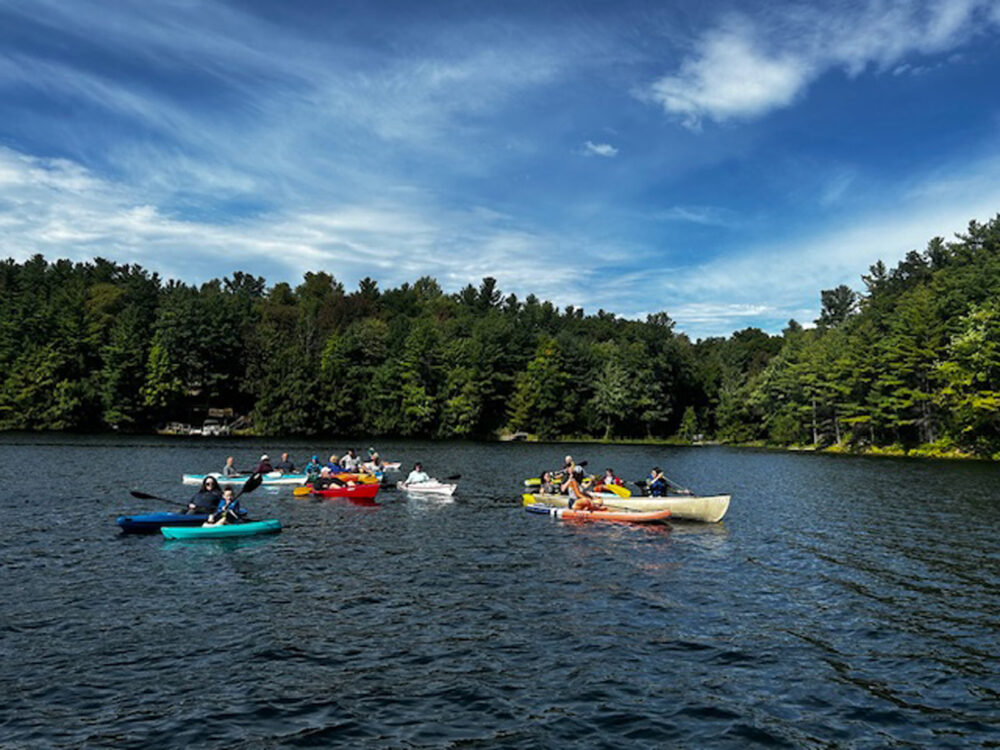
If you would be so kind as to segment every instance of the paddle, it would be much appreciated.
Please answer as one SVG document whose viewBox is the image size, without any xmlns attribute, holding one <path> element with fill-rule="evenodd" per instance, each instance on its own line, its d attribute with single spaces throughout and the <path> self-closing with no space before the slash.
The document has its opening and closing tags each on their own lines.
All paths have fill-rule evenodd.
<svg viewBox="0 0 1000 750">
<path fill-rule="evenodd" d="M 164 498 L 136 490 L 131 490 L 130 493 L 135 498 L 143 500 L 155 500 L 178 506 L 187 508 L 188 504 L 186 501 L 182 503 L 175 500 Z"/>
<path fill-rule="evenodd" d="M 136 490 L 130 490 L 130 495 L 138 499 L 147 500 L 155 500 L 187 508 L 189 504 L 188 502 L 181 502 L 174 500 L 165 498 Z M 250 477 L 236 496 L 238 497 L 246 492 L 251 492 L 259 486 L 262 482 L 263 478 L 261 474 L 257 473 Z"/>
</svg>

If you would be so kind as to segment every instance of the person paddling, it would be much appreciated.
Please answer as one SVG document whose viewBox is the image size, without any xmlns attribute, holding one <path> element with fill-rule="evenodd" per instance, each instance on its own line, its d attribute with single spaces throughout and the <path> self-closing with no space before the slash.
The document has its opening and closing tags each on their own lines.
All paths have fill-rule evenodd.
<svg viewBox="0 0 1000 750">
<path fill-rule="evenodd" d="M 203 480 L 199 490 L 193 494 L 184 513 L 187 514 L 210 514 L 215 511 L 222 497 L 222 492 L 216 479 L 214 476 L 206 476 Z"/>
<path fill-rule="evenodd" d="M 590 492 L 583 489 L 581 485 L 584 478 L 584 470 L 582 466 L 575 466 L 570 476 L 560 488 L 562 492 L 569 495 L 568 507 L 577 510 L 605 510 L 604 504 L 595 499 Z"/>
<path fill-rule="evenodd" d="M 222 497 L 218 504 L 216 512 L 210 516 L 204 525 L 223 525 L 229 523 L 238 523 L 241 510 L 239 502 L 236 498 L 234 489 L 231 485 L 227 485 L 222 492 Z"/>
<path fill-rule="evenodd" d="M 647 489 L 650 495 L 656 497 L 666 496 L 668 489 L 668 483 L 660 467 L 654 467 L 651 472 L 647 485 Z"/>
<path fill-rule="evenodd" d="M 423 471 L 422 464 L 418 462 L 414 464 L 413 469 L 408 476 L 405 482 L 406 485 L 416 484 L 430 481 L 430 477 L 427 473 Z"/>
</svg>

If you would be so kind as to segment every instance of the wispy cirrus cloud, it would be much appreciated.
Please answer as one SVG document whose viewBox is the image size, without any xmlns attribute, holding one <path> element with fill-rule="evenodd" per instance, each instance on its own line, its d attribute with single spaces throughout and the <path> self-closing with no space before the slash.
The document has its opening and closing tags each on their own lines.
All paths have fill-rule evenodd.
<svg viewBox="0 0 1000 750">
<path fill-rule="evenodd" d="M 1000 23 L 996 3 L 991 0 L 939 0 L 935 2 L 868 2 L 859 6 L 787 7 L 766 11 L 753 17 L 732 13 L 702 33 L 694 47 L 674 72 L 660 77 L 639 94 L 695 130 L 706 120 L 750 119 L 787 106 L 803 95 L 811 83 L 829 70 L 840 69 L 855 77 L 868 68 L 906 70 L 900 63 L 909 55 L 927 55 L 945 52 Z"/>
<path fill-rule="evenodd" d="M 587 140 L 584 145 L 583 153 L 587 156 L 598 156 L 608 158 L 612 158 L 618 155 L 619 149 L 607 143 L 597 143 Z"/>
</svg>

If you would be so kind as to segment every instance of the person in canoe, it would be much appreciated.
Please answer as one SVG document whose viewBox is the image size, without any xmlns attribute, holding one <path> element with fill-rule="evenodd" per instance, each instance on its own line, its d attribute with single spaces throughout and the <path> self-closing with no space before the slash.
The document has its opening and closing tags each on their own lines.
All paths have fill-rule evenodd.
<svg viewBox="0 0 1000 750">
<path fill-rule="evenodd" d="M 548 471 L 543 471 L 540 478 L 539 491 L 540 494 L 556 494 L 560 491 L 557 486 L 553 481 L 552 473 Z"/>
<path fill-rule="evenodd" d="M 603 487 L 608 485 L 623 486 L 623 482 L 620 477 L 615 475 L 613 469 L 609 467 L 606 470 L 603 476 L 597 480 L 597 483 L 594 489 L 599 492 Z"/>
<path fill-rule="evenodd" d="M 569 477 L 560 488 L 562 492 L 569 495 L 568 507 L 575 510 L 605 510 L 603 503 L 582 487 L 584 479 L 584 470 L 582 466 L 575 466 Z"/>
<path fill-rule="evenodd" d="M 282 460 L 275 465 L 274 469 L 281 472 L 283 474 L 292 474 L 296 473 L 296 468 L 294 462 L 291 461 L 287 452 L 283 452 L 282 455 Z"/>
<path fill-rule="evenodd" d="M 240 475 L 240 471 L 234 465 L 234 456 L 227 456 L 226 463 L 222 471 L 222 475 L 225 477 L 231 477 Z"/>
<path fill-rule="evenodd" d="M 204 525 L 222 525 L 230 523 L 238 523 L 240 519 L 241 508 L 239 502 L 236 498 L 235 489 L 230 485 L 226 485 L 222 492 L 222 496 L 218 503 L 215 512 L 208 519 Z"/>
<path fill-rule="evenodd" d="M 358 457 L 354 449 L 350 448 L 347 452 L 339 461 L 345 472 L 352 473 L 358 473 L 362 463 L 360 457 Z"/>
<path fill-rule="evenodd" d="M 332 474 L 336 474 L 343 473 L 345 470 L 340 463 L 338 457 L 334 454 L 329 457 L 329 461 L 325 466 Z"/>
<path fill-rule="evenodd" d="M 669 485 L 660 467 L 654 467 L 651 472 L 647 484 L 647 490 L 650 496 L 661 497 L 667 495 Z"/>
<path fill-rule="evenodd" d="M 305 473 L 310 476 L 317 475 L 319 474 L 323 467 L 319 460 L 318 455 L 313 455 L 310 461 L 305 465 Z"/>
<path fill-rule="evenodd" d="M 267 474 L 273 472 L 274 468 L 270 462 L 269 456 L 267 454 L 263 454 L 256 468 L 250 473 L 256 473 Z"/>
<path fill-rule="evenodd" d="M 409 474 L 405 482 L 406 485 L 416 484 L 430 481 L 431 477 L 427 473 L 423 471 L 422 464 L 418 462 L 414 464 L 413 470 Z"/>
<path fill-rule="evenodd" d="M 203 480 L 199 490 L 194 493 L 191 498 L 184 513 L 189 515 L 206 514 L 211 514 L 217 509 L 219 502 L 222 498 L 222 491 L 215 476 L 206 476 Z"/>
<path fill-rule="evenodd" d="M 370 461 L 363 463 L 363 468 L 367 473 L 376 474 L 383 471 L 384 469 L 379 453 L 373 451 L 370 455 Z"/>
</svg>

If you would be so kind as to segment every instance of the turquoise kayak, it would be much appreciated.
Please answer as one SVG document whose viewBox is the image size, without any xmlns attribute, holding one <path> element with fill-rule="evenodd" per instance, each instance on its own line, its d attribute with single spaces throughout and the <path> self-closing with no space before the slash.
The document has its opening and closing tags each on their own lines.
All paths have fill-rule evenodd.
<svg viewBox="0 0 1000 750">
<path fill-rule="evenodd" d="M 229 538 L 281 532 L 281 522 L 275 518 L 265 520 L 215 526 L 177 527 L 165 526 L 160 529 L 165 539 L 212 539 Z"/>
</svg>

